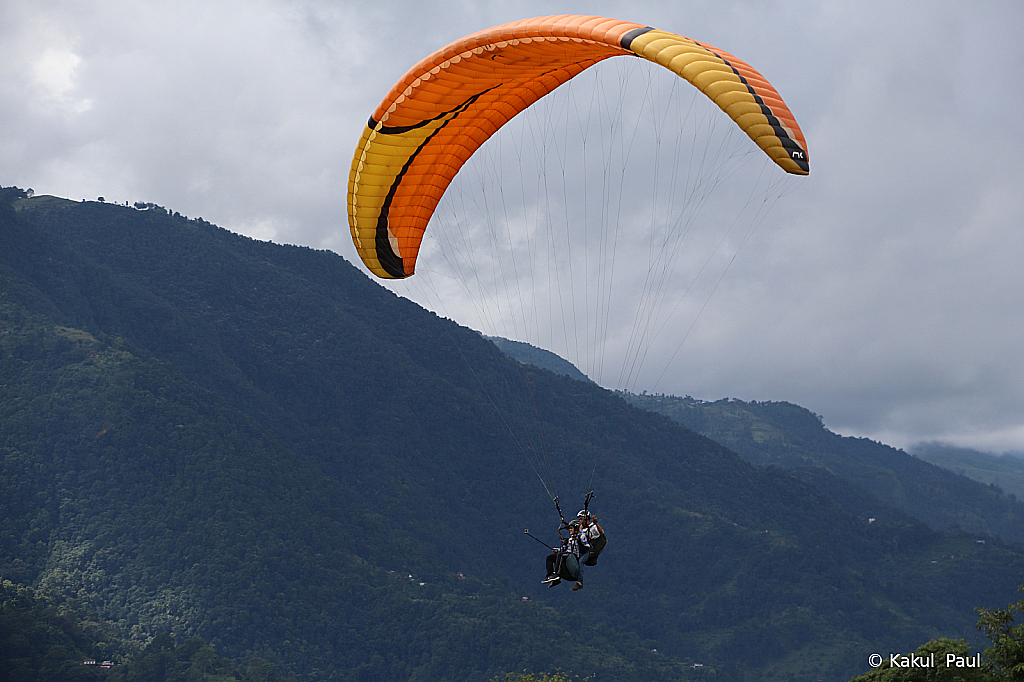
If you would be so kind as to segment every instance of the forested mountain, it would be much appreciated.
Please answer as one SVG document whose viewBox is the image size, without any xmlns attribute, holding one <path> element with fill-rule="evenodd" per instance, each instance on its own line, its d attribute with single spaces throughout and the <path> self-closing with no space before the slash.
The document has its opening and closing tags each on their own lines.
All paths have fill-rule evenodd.
<svg viewBox="0 0 1024 682">
<path fill-rule="evenodd" d="M 513 362 L 488 340 L 388 292 L 334 253 L 260 242 L 163 210 L 25 196 L 8 188 L 0 216 L 0 577 L 76 601 L 139 643 L 167 631 L 180 643 L 197 636 L 231 659 L 267 658 L 301 680 L 486 680 L 509 671 L 564 669 L 609 680 L 788 678 L 791 673 L 839 680 L 866 669 L 867 653 L 912 648 L 934 636 L 978 638 L 974 607 L 1009 602 L 1024 571 L 1020 550 L 990 538 L 936 532 L 908 517 L 869 521 L 779 468 L 753 466 L 723 446 L 597 387 Z M 523 528 L 550 540 L 558 521 L 544 485 L 556 484 L 564 510 L 574 512 L 591 480 L 598 493 L 592 506 L 612 540 L 580 592 L 542 589 L 544 548 L 523 535 Z"/>
<path fill-rule="evenodd" d="M 707 401 L 686 397 L 645 394 L 622 394 L 632 404 L 665 415 L 726 446 L 754 464 L 776 466 L 790 470 L 856 513 L 871 516 L 888 515 L 892 520 L 915 516 L 937 529 L 960 528 L 992 534 L 1020 542 L 1024 539 L 1024 478 L 1024 460 L 1016 456 L 999 456 L 937 444 L 921 444 L 908 453 L 867 439 L 843 437 L 827 430 L 819 417 L 801 406 L 777 402 L 746 402 L 735 399 Z M 492 338 L 505 353 L 519 361 L 577 378 L 587 379 L 563 358 L 528 344 Z M 963 476 L 985 485 L 977 485 L 963 480 Z M 960 475 L 951 477 L 946 469 Z"/>
<path fill-rule="evenodd" d="M 630 403 L 661 413 L 726 446 L 754 464 L 781 467 L 808 481 L 855 513 L 894 518 L 910 515 L 940 530 L 961 529 L 985 533 L 1024 543 L 1024 504 L 993 487 L 935 465 L 895 448 L 868 439 L 839 436 L 825 428 L 820 418 L 805 408 L 782 402 L 747 402 L 731 399 L 709 402 L 686 397 L 646 395 L 628 395 Z"/>
</svg>

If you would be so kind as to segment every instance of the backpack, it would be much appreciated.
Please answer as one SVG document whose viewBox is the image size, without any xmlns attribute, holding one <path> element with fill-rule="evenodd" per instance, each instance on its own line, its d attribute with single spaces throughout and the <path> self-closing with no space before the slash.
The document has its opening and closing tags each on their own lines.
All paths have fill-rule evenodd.
<svg viewBox="0 0 1024 682">
<path fill-rule="evenodd" d="M 596 565 L 598 557 L 607 545 L 607 536 L 602 532 L 598 537 L 590 541 L 590 552 L 588 557 L 583 565 L 590 566 Z"/>
</svg>

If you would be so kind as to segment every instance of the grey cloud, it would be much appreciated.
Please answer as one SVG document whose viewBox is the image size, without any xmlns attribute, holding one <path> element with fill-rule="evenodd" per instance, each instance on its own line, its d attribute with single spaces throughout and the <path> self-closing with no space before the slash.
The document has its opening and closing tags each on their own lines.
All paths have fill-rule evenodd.
<svg viewBox="0 0 1024 682">
<path fill-rule="evenodd" d="M 1024 448 L 1024 292 L 1018 271 L 1024 255 L 1022 133 L 1016 115 L 1024 106 L 1019 74 L 1024 48 L 1016 34 L 1024 21 L 1020 2 L 938 3 L 919 0 L 911 3 L 859 2 L 597 3 L 593 12 L 646 23 L 708 41 L 753 63 L 776 84 L 801 121 L 811 149 L 812 175 L 793 186 L 751 234 L 731 233 L 712 262 L 725 275 L 709 300 L 717 274 L 676 311 L 682 328 L 652 346 L 637 387 L 702 397 L 791 400 L 822 414 L 829 427 L 902 445 L 933 438 L 996 450 Z M 72 198 L 152 201 L 262 239 L 329 248 L 356 262 L 345 219 L 345 192 L 352 149 L 370 111 L 404 70 L 430 51 L 470 31 L 521 17 L 575 10 L 575 3 L 235 2 L 206 3 L 12 2 L 0 6 L 0 120 L 0 181 Z M 450 315 L 468 322 L 478 314 L 452 293 Z"/>
</svg>

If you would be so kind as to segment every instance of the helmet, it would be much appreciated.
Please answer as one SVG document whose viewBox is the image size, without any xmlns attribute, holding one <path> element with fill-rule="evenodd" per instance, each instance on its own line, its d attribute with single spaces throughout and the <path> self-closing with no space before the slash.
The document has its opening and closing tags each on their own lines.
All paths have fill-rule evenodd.
<svg viewBox="0 0 1024 682">
<path fill-rule="evenodd" d="M 577 515 L 577 518 L 581 519 L 585 519 L 589 517 L 589 512 L 586 510 L 580 510 Z"/>
</svg>

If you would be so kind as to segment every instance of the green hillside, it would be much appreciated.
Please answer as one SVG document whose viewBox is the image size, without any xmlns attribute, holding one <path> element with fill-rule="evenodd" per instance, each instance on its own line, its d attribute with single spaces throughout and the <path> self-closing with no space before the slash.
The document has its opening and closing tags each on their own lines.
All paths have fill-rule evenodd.
<svg viewBox="0 0 1024 682">
<path fill-rule="evenodd" d="M 602 388 L 515 363 L 484 338 L 386 291 L 334 253 L 254 241 L 173 212 L 34 196 L 0 209 L 0 576 L 47 594 L 74 598 L 129 639 L 142 643 L 166 631 L 179 643 L 197 636 L 232 660 L 268 659 L 301 680 L 488 680 L 512 671 L 565 669 L 604 680 L 787 679 L 793 674 L 841 680 L 866 669 L 865 651 L 908 649 L 937 635 L 977 640 L 975 606 L 1009 602 L 1024 570 L 1024 558 L 1017 547 L 963 533 L 943 535 L 907 517 L 869 522 L 784 470 L 753 466 L 722 446 L 663 417 L 630 406 Z M 543 484 L 556 485 L 565 510 L 573 513 L 592 479 L 598 494 L 592 506 L 612 540 L 580 593 L 542 588 L 544 549 L 522 534 L 524 528 L 551 539 L 557 520 Z"/>
<path fill-rule="evenodd" d="M 88 611 L 3 579 L 0 583 L 0 679 L 16 682 L 147 682 L 159 680 L 208 680 L 212 682 L 285 682 L 276 665 L 257 657 L 238 667 L 218 656 L 215 651 L 199 638 L 190 638 L 177 645 L 171 635 L 163 632 L 143 647 L 122 637 L 114 628 L 91 617 L 82 618 L 78 613 Z"/>
<path fill-rule="evenodd" d="M 661 413 L 724 445 L 754 464 L 786 468 L 832 497 L 851 512 L 878 518 L 902 519 L 910 515 L 939 530 L 961 529 L 989 534 L 1017 542 L 1024 542 L 1024 504 L 992 487 L 927 462 L 905 452 L 868 439 L 839 436 L 825 428 L 818 416 L 800 406 L 777 402 L 748 402 L 732 399 L 710 402 L 664 395 L 628 395 L 630 403 Z"/>
</svg>

